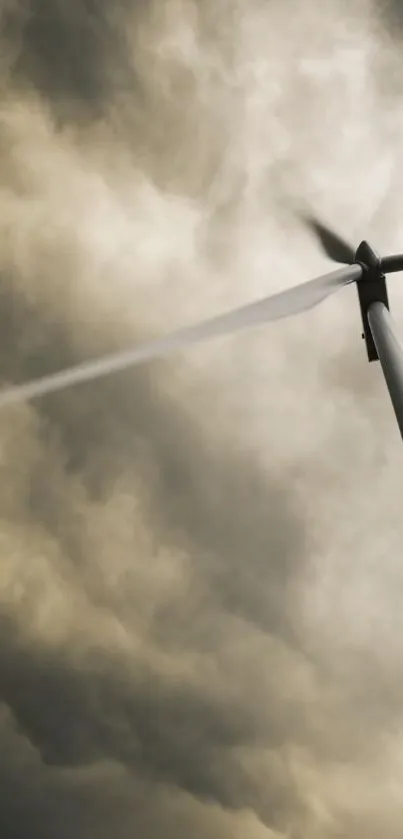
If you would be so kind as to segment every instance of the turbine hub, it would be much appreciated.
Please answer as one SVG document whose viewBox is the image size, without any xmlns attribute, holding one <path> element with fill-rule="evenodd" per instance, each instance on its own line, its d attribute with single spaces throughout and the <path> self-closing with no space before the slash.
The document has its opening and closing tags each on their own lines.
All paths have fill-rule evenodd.
<svg viewBox="0 0 403 839">
<path fill-rule="evenodd" d="M 381 268 L 381 259 L 379 255 L 367 241 L 363 240 L 360 244 L 356 251 L 354 261 L 359 263 L 368 272 L 375 271 L 380 272 Z"/>
</svg>

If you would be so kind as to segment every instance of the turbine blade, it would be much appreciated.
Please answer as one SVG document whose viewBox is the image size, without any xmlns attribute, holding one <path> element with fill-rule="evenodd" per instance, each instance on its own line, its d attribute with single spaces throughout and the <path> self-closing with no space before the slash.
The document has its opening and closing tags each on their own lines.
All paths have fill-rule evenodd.
<svg viewBox="0 0 403 839">
<path fill-rule="evenodd" d="M 353 263 L 355 259 L 355 252 L 351 245 L 316 219 L 312 217 L 305 217 L 305 222 L 313 231 L 319 240 L 327 256 L 332 260 L 339 263 L 349 265 Z"/>
<path fill-rule="evenodd" d="M 31 399 L 81 383 L 93 380 L 166 355 L 196 343 L 205 341 L 213 337 L 224 336 L 260 324 L 291 316 L 314 307 L 340 288 L 347 284 L 359 279 L 362 273 L 362 266 L 354 265 L 336 271 L 295 287 L 239 308 L 222 315 L 183 329 L 165 337 L 148 342 L 138 347 L 108 355 L 44 377 L 25 384 L 13 386 L 0 393 L 0 408 L 15 403 Z"/>
</svg>

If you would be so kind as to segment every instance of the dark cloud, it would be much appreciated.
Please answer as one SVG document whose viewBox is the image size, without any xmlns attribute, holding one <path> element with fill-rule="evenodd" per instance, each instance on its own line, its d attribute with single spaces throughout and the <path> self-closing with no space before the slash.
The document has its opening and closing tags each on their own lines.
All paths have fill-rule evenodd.
<svg viewBox="0 0 403 839">
<path fill-rule="evenodd" d="M 352 350 L 347 332 L 358 314 L 343 304 L 272 334 L 270 348 L 262 334 L 170 364 L 156 364 L 7 411 L 0 415 L 0 832 L 2 837 L 109 837 L 259 839 L 400 835 L 401 811 L 388 777 L 399 778 L 397 759 L 401 714 L 399 570 L 399 473 L 384 393 Z M 269 271 L 297 280 L 302 260 L 311 271 L 318 269 L 307 236 L 289 221 L 288 205 L 299 190 L 346 231 L 382 193 L 388 156 L 399 162 L 394 134 L 376 135 L 374 114 L 360 95 L 360 78 L 378 95 L 369 56 L 380 35 L 366 9 L 352 5 L 348 21 L 341 3 L 321 19 L 315 2 L 284 11 L 285 5 L 165 3 L 52 3 L 10 4 L 2 10 L 8 61 L 0 123 L 2 193 L 0 315 L 0 378 L 18 382 L 57 369 L 183 319 L 244 289 L 246 273 L 254 296 Z M 332 144 L 334 119 L 342 109 L 348 138 Z M 359 49 L 349 53 L 351 25 L 361 22 Z M 399 196 L 394 193 L 388 237 L 399 214 Z M 391 498 L 386 515 L 378 502 L 381 496 Z M 367 489 L 377 481 L 378 500 Z M 368 159 L 375 178 L 368 186 Z"/>
<path fill-rule="evenodd" d="M 148 483 L 148 514 L 160 539 L 173 547 L 176 541 L 201 563 L 192 569 L 192 582 L 185 596 L 168 591 L 148 626 L 149 641 L 163 648 L 213 655 L 221 614 L 235 617 L 264 631 L 292 635 L 292 587 L 296 585 L 298 567 L 304 555 L 304 530 L 289 489 L 271 486 L 267 475 L 240 453 L 227 449 L 224 439 L 204 439 L 202 431 L 167 396 L 158 398 L 155 386 L 156 370 L 96 384 L 62 399 L 49 398 L 39 407 L 41 456 L 25 479 L 24 513 L 56 541 L 68 575 L 71 562 L 80 576 L 89 559 L 86 541 L 86 516 L 77 512 L 68 479 L 78 477 L 88 503 L 102 504 L 122 472 L 131 483 L 137 470 L 151 472 Z M 202 799 L 206 798 L 231 809 L 250 806 L 269 818 L 274 803 L 261 805 L 248 776 L 231 756 L 232 751 L 264 738 L 269 748 L 279 745 L 287 734 L 288 723 L 279 719 L 278 708 L 267 731 L 261 730 L 253 712 L 226 697 L 181 682 L 173 684 L 145 663 L 128 681 L 124 673 L 127 661 L 117 667 L 106 653 L 92 662 L 96 672 L 77 669 L 61 650 L 48 654 L 20 638 L 17 626 L 4 621 L 1 663 L 3 698 L 24 734 L 37 749 L 46 765 L 81 765 L 108 758 L 119 762 L 137 773 L 169 783 Z M 16 378 L 33 376 L 75 360 L 67 345 L 39 328 L 49 361 L 45 362 L 43 349 L 28 359 L 15 353 L 16 335 L 29 329 L 33 347 L 37 315 L 30 309 L 28 318 L 14 298 L 11 317 L 3 318 L 8 325 L 8 348 L 3 332 L 3 371 Z M 94 578 L 82 582 L 94 607 L 117 610 L 123 615 L 136 607 L 136 592 L 123 593 L 118 601 Z M 108 551 L 109 562 L 115 562 L 113 541 Z M 144 444 L 148 448 L 145 460 L 137 452 Z M 133 531 L 133 562 L 136 549 Z"/>
<path fill-rule="evenodd" d="M 397 24 L 395 23 L 401 24 L 403 20 L 403 5 L 401 0 L 387 0 L 382 4 L 382 8 L 385 14 L 386 19 L 392 26 Z"/>
<path fill-rule="evenodd" d="M 124 0 L 110 8 L 109 4 L 77 1 L 67 4 L 50 0 L 25 0 L 20 3 L 7 5 L 2 18 L 7 40 L 16 44 L 17 48 L 11 74 L 22 83 L 32 85 L 43 93 L 52 103 L 58 114 L 65 115 L 80 112 L 82 116 L 99 113 L 115 82 L 130 79 L 130 66 L 125 61 L 124 33 L 119 25 L 124 11 L 131 8 L 131 4 Z"/>
</svg>

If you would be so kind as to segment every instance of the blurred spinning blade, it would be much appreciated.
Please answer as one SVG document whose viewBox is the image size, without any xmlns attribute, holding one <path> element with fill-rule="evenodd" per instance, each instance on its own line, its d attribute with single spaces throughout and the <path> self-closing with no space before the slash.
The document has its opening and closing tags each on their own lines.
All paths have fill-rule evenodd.
<svg viewBox="0 0 403 839">
<path fill-rule="evenodd" d="M 176 332 L 167 336 L 125 351 L 112 354 L 21 385 L 17 385 L 0 392 L 0 408 L 15 403 L 31 399 L 81 383 L 87 382 L 169 354 L 173 352 L 212 338 L 227 335 L 254 326 L 294 315 L 312 308 L 345 285 L 359 279 L 363 269 L 358 265 L 352 265 L 287 290 Z"/>
<path fill-rule="evenodd" d="M 304 220 L 305 224 L 311 229 L 319 240 L 327 256 L 332 260 L 340 264 L 351 265 L 355 259 L 355 251 L 351 245 L 323 224 L 313 217 L 305 215 Z"/>
</svg>

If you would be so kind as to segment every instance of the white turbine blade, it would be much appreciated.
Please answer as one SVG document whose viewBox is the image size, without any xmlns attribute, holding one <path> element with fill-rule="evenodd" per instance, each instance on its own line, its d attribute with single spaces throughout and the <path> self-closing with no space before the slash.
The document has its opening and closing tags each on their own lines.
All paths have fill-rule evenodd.
<svg viewBox="0 0 403 839">
<path fill-rule="evenodd" d="M 314 307 L 341 287 L 358 279 L 362 273 L 361 266 L 354 264 L 295 287 L 234 310 L 225 314 L 178 331 L 166 337 L 149 342 L 138 347 L 108 355 L 96 360 L 83 363 L 60 372 L 46 376 L 28 383 L 11 387 L 0 393 L 0 407 L 34 398 L 81 383 L 93 380 L 160 357 L 198 342 L 204 341 L 216 336 L 223 336 L 256 325 L 291 316 Z"/>
</svg>

